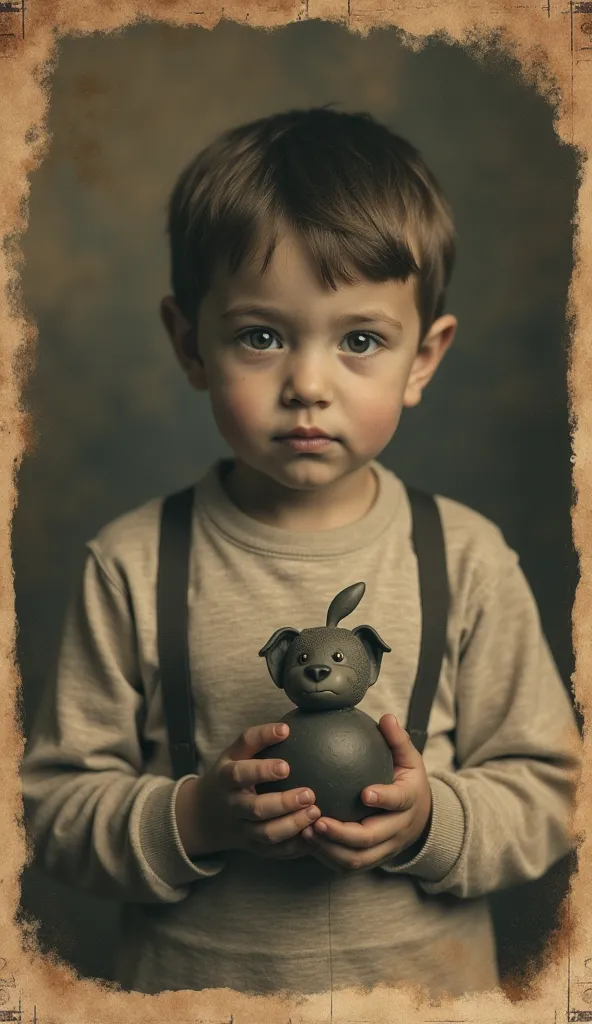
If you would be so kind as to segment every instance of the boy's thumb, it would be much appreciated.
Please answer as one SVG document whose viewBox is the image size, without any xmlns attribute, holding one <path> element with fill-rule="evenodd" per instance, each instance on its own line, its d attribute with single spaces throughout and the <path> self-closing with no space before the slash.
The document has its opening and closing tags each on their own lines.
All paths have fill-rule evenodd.
<svg viewBox="0 0 592 1024">
<path fill-rule="evenodd" d="M 380 719 L 379 727 L 385 739 L 392 751 L 395 767 L 416 768 L 421 762 L 421 756 L 413 744 L 409 735 L 393 714 L 386 714 Z"/>
</svg>

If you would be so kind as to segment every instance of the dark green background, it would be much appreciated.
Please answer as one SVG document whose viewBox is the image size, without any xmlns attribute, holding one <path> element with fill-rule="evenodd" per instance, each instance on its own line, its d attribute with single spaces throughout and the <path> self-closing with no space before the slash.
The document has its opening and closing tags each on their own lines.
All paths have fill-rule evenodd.
<svg viewBox="0 0 592 1024">
<path fill-rule="evenodd" d="M 381 459 L 408 481 L 461 500 L 495 520 L 518 552 L 539 604 L 545 630 L 566 683 L 572 671 L 570 619 L 577 567 L 570 536 L 570 454 L 566 388 L 567 334 L 565 313 L 577 168 L 574 153 L 554 136 L 550 106 L 520 79 L 515 65 L 492 52 L 486 60 L 436 39 L 417 52 L 405 48 L 395 30 L 379 30 L 363 40 L 339 26 L 313 21 L 266 32 L 225 22 L 211 32 L 143 25 L 109 37 L 96 35 L 63 41 L 53 83 L 49 125 L 53 136 L 48 157 L 31 179 L 31 223 L 24 241 L 26 261 L 23 282 L 27 306 L 39 325 L 37 367 L 26 396 L 39 434 L 36 449 L 23 463 L 14 531 L 19 651 L 27 727 L 56 652 L 65 603 L 81 565 L 82 545 L 104 522 L 152 496 L 175 489 L 200 475 L 225 448 L 216 431 L 206 398 L 191 392 L 172 358 L 156 313 L 168 274 L 164 229 L 167 195 L 179 170 L 220 129 L 284 108 L 337 101 L 346 109 L 367 109 L 419 146 L 450 197 L 459 230 L 459 258 L 448 307 L 461 321 L 457 340 L 420 408 L 406 413 L 396 437 Z M 23 876 L 23 908 L 42 920 L 41 937 L 85 973 L 109 977 L 117 932 L 115 908 L 62 886 L 32 867 Z M 519 972 L 542 949 L 568 876 L 565 862 L 541 882 L 494 897 L 503 974 Z"/>
</svg>

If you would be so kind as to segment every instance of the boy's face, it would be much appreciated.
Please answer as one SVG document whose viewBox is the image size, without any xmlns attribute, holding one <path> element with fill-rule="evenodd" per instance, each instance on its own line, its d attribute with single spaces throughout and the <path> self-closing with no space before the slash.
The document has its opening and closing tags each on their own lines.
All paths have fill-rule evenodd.
<svg viewBox="0 0 592 1024">
<path fill-rule="evenodd" d="M 219 269 L 200 308 L 195 336 L 171 299 L 163 300 L 163 319 L 189 380 L 196 389 L 209 389 L 214 417 L 222 435 L 243 465 L 289 489 L 317 490 L 366 465 L 382 451 L 395 433 L 403 407 L 416 405 L 452 339 L 457 322 L 451 316 L 442 317 L 432 326 L 419 350 L 420 317 L 416 306 L 414 281 L 377 283 L 362 279 L 352 284 L 338 284 L 336 291 L 323 285 L 306 245 L 296 237 L 285 236 L 279 241 L 268 269 L 261 274 L 262 253 L 232 276 Z M 296 427 L 315 427 L 330 437 L 330 442 L 303 452 L 281 440 Z"/>
</svg>

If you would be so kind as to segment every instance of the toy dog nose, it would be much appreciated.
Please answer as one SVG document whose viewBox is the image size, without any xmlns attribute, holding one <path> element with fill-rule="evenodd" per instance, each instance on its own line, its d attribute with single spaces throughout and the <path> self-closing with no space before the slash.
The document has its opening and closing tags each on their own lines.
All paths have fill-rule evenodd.
<svg viewBox="0 0 592 1024">
<path fill-rule="evenodd" d="M 311 666 L 307 666 L 304 671 L 306 678 L 310 679 L 317 683 L 321 681 L 329 675 L 331 671 L 330 667 L 322 665 Z"/>
</svg>

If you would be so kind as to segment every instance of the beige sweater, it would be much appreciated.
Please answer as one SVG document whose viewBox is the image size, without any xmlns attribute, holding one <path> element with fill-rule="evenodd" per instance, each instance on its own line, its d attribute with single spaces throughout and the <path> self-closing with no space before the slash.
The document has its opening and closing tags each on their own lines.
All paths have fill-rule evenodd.
<svg viewBox="0 0 592 1024">
<path fill-rule="evenodd" d="M 579 742 L 570 703 L 542 636 L 535 603 L 516 560 L 497 528 L 478 513 L 440 497 L 452 597 L 447 647 L 424 755 L 433 795 L 433 822 L 426 846 L 411 863 L 341 876 L 308 856 L 284 862 L 236 851 L 192 863 L 183 852 L 172 812 L 178 783 L 172 781 L 159 685 L 155 625 L 155 589 L 160 500 L 154 500 L 110 523 L 90 544 L 81 590 L 69 611 L 55 685 L 48 689 L 27 749 L 22 775 L 27 812 L 42 863 L 64 881 L 124 902 L 124 940 L 119 979 L 124 986 L 151 993 L 165 989 L 220 987 L 260 992 L 286 989 L 306 993 L 349 985 L 421 983 L 457 994 L 496 985 L 495 950 L 485 893 L 538 877 L 568 849 L 567 825 L 579 757 Z M 375 461 L 380 487 L 375 505 L 361 521 L 329 531 L 299 534 L 264 525 L 240 512 L 224 494 L 217 465 L 197 484 L 190 582 L 190 650 L 200 774 L 247 725 L 279 720 L 293 705 L 273 683 L 258 651 L 279 626 L 322 626 L 333 595 L 360 579 L 368 588 L 347 626 L 370 623 L 393 649 L 383 659 L 380 677 L 358 707 L 376 719 L 391 711 L 404 723 L 417 665 L 421 621 L 416 564 L 410 541 L 410 513 L 404 487 L 394 474 Z"/>
</svg>

